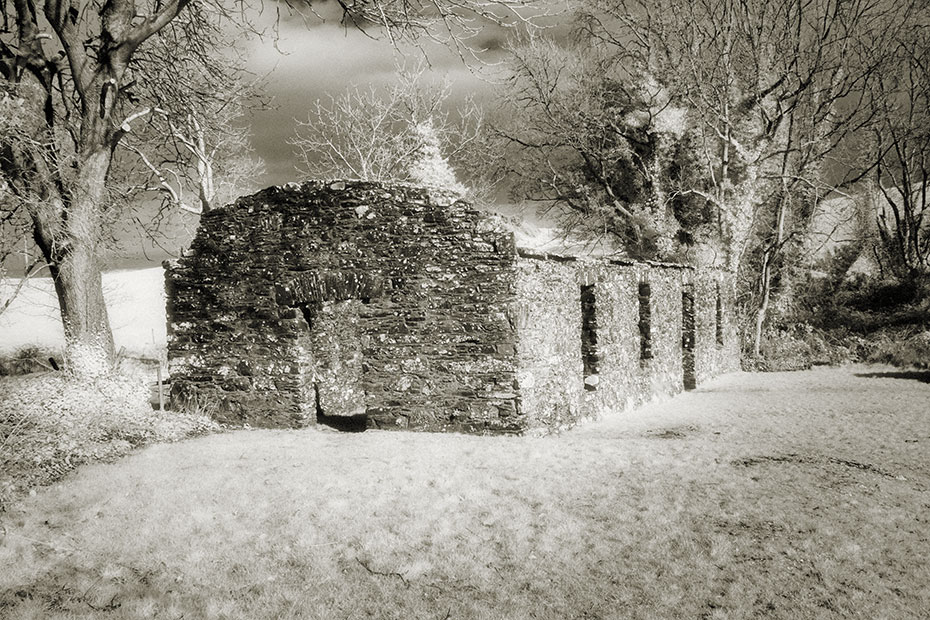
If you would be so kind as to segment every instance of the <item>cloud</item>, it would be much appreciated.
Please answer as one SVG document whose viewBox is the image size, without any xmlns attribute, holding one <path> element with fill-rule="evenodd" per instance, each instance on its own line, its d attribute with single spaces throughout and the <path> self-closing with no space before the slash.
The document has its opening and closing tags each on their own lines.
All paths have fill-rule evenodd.
<svg viewBox="0 0 930 620">
<path fill-rule="evenodd" d="M 272 99 L 272 109 L 256 111 L 252 116 L 252 142 L 257 154 L 265 160 L 267 170 L 265 184 L 279 184 L 295 178 L 291 148 L 285 141 L 294 134 L 294 118 L 303 118 L 309 103 L 331 92 L 340 92 L 351 82 L 366 83 L 380 80 L 392 67 L 390 42 L 371 39 L 360 32 L 329 23 L 307 23 L 291 18 L 280 22 L 276 37 L 247 41 L 245 53 L 250 71 L 265 78 L 266 94 Z"/>
</svg>

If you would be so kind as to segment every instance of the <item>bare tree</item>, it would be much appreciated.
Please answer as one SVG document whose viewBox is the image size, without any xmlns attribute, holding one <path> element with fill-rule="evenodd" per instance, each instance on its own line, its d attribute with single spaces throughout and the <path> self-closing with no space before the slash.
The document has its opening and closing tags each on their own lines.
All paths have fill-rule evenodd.
<svg viewBox="0 0 930 620">
<path fill-rule="evenodd" d="M 262 168 L 261 162 L 253 156 L 247 129 L 234 124 L 241 121 L 243 115 L 239 109 L 223 108 L 205 117 L 191 111 L 178 119 L 162 109 L 153 110 L 151 126 L 144 132 L 158 134 L 161 140 L 146 136 L 135 139 L 126 139 L 119 145 L 131 154 L 123 157 L 131 167 L 123 173 L 130 184 L 123 190 L 135 199 L 141 193 L 159 194 L 164 208 L 176 208 L 199 215 L 205 213 L 237 197 L 249 189 Z"/>
<path fill-rule="evenodd" d="M 202 68 L 201 75 L 209 75 L 221 29 L 242 19 L 248 8 L 246 0 L 229 3 L 211 0 L 3 0 L 3 27 L 0 36 L 0 76 L 4 93 L 21 105 L 30 124 L 24 128 L 34 141 L 5 140 L 0 146 L 0 168 L 11 193 L 28 206 L 32 232 L 54 279 L 70 355 L 86 350 L 96 366 L 112 356 L 113 346 L 101 284 L 102 229 L 125 216 L 119 203 L 109 195 L 108 183 L 115 154 L 128 133 L 170 102 L 191 100 L 201 92 L 181 75 L 174 81 L 148 79 L 168 72 L 182 59 Z M 527 18 L 519 9 L 535 4 L 530 0 L 438 0 L 427 5 L 411 0 L 365 0 L 342 4 L 347 21 L 384 27 L 393 39 L 438 31 L 437 37 L 460 40 L 477 29 L 475 19 Z"/>
<path fill-rule="evenodd" d="M 310 108 L 307 121 L 299 121 L 295 136 L 288 142 L 294 147 L 298 160 L 297 170 L 313 177 L 327 178 L 342 177 L 371 180 L 425 183 L 427 175 L 418 172 L 427 162 L 432 170 L 442 166 L 447 157 L 451 166 L 463 170 L 472 170 L 483 138 L 484 120 L 482 111 L 470 97 L 452 109 L 450 102 L 452 83 L 447 79 L 431 79 L 425 65 L 421 64 L 411 70 L 399 69 L 397 82 L 381 88 L 370 86 L 364 89 L 355 84 L 338 96 L 330 95 L 328 101 L 316 100 Z M 456 186 L 458 182 L 447 172 L 441 185 Z"/>
<path fill-rule="evenodd" d="M 669 101 L 667 89 L 592 38 L 582 36 L 571 44 L 536 35 L 524 37 L 511 47 L 510 69 L 513 74 L 501 93 L 503 106 L 496 127 L 508 153 L 500 161 L 513 180 L 516 196 L 547 204 L 558 211 L 566 231 L 618 237 L 629 254 L 642 258 L 672 258 L 684 235 L 693 233 L 700 223 L 688 220 L 688 234 L 681 225 L 703 207 L 678 189 L 682 176 L 691 173 L 688 119 L 686 111 Z"/>
<path fill-rule="evenodd" d="M 849 1 L 802 4 L 788 8 L 787 19 L 795 36 L 787 40 L 786 52 L 775 64 L 776 72 L 790 90 L 775 89 L 782 120 L 766 157 L 768 164 L 761 175 L 763 191 L 756 212 L 757 250 L 742 270 L 755 278 L 755 318 L 752 335 L 752 352 L 759 356 L 764 324 L 768 315 L 773 294 L 773 281 L 778 278 L 781 298 L 790 299 L 793 265 L 802 255 L 801 242 L 807 235 L 813 213 L 820 201 L 851 186 L 861 178 L 862 171 L 854 167 L 838 171 L 847 150 L 856 148 L 873 115 L 866 102 L 870 86 L 885 71 L 888 59 L 876 51 L 887 47 L 888 34 L 912 18 L 915 4 L 893 6 L 870 2 Z"/>
<path fill-rule="evenodd" d="M 31 142 L 5 141 L 2 170 L 13 195 L 29 208 L 34 238 L 53 276 L 70 353 L 87 353 L 91 367 L 112 354 L 112 338 L 102 293 L 100 269 L 102 249 L 101 231 L 116 217 L 106 186 L 115 150 L 135 121 L 151 112 L 152 104 L 135 110 L 141 88 L 135 75 L 145 71 L 144 50 L 159 33 L 209 21 L 210 6 L 180 0 L 149 5 L 127 0 L 85 3 L 12 0 L 4 3 L 5 35 L 0 36 L 0 57 L 6 89 L 28 113 Z M 178 15 L 189 7 L 181 21 Z"/>
<path fill-rule="evenodd" d="M 124 205 L 125 221 L 121 223 L 122 230 L 136 233 L 146 245 L 150 244 L 170 254 L 177 253 L 178 244 L 193 236 L 199 217 L 213 209 L 230 203 L 240 196 L 255 191 L 263 170 L 263 163 L 253 153 L 242 103 L 233 99 L 232 103 L 219 98 L 205 110 L 174 113 L 156 107 L 146 123 L 121 141 L 110 177 L 111 194 Z"/>
<path fill-rule="evenodd" d="M 924 24 L 896 30 L 895 44 L 888 56 L 888 65 L 871 84 L 869 103 L 874 115 L 870 126 L 871 138 L 866 163 L 873 170 L 871 189 L 881 195 L 881 202 L 877 209 L 877 220 L 880 239 L 894 274 L 909 281 L 930 274 L 930 203 L 927 198 L 930 187 L 930 34 Z"/>
</svg>

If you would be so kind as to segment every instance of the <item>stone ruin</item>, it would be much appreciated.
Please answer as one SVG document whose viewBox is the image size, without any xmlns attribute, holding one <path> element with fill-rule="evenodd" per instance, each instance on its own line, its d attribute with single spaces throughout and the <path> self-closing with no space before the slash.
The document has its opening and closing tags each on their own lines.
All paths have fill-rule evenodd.
<svg viewBox="0 0 930 620">
<path fill-rule="evenodd" d="M 436 200 L 424 189 L 350 181 L 302 183 L 270 188 L 205 215 L 189 252 L 166 268 L 169 326 L 168 350 L 173 402 L 205 405 L 221 421 L 265 427 L 301 427 L 320 422 L 343 428 L 393 428 L 480 433 L 515 433 L 564 429 L 580 420 L 626 409 L 659 395 L 671 394 L 738 367 L 738 345 L 732 316 L 733 284 L 728 274 L 678 265 L 545 254 L 518 248 L 513 233 L 494 216 L 473 209 L 462 201 Z"/>
</svg>

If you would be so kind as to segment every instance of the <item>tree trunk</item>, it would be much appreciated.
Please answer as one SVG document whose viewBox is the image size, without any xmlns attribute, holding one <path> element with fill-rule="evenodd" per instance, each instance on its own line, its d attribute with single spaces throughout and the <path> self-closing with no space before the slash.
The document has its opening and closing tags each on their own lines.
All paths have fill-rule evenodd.
<svg viewBox="0 0 930 620">
<path fill-rule="evenodd" d="M 784 240 L 785 219 L 787 210 L 787 187 L 785 187 L 780 198 L 777 212 L 776 229 L 775 237 L 769 246 L 765 250 L 763 254 L 759 285 L 761 300 L 756 312 L 756 316 L 753 343 L 753 355 L 759 358 L 761 347 L 761 341 L 764 324 L 767 317 L 771 297 L 773 264 L 777 255 L 781 250 Z"/>
<path fill-rule="evenodd" d="M 51 270 L 59 303 L 66 341 L 67 355 L 71 369 L 78 373 L 97 373 L 107 369 L 114 357 L 114 345 L 103 294 L 101 266 L 95 249 L 78 243 L 74 248 L 61 256 Z"/>
<path fill-rule="evenodd" d="M 73 371 L 82 374 L 98 374 L 105 371 L 114 359 L 114 345 L 103 294 L 100 251 L 105 195 L 105 184 L 110 164 L 110 151 L 106 147 L 100 148 L 81 159 L 78 172 L 71 186 L 69 198 L 64 198 L 56 191 L 48 192 L 56 198 L 47 201 L 34 219 L 36 241 L 50 267 L 58 300 L 66 341 L 66 354 Z"/>
<path fill-rule="evenodd" d="M 774 232 L 774 237 L 763 253 L 759 288 L 761 296 L 760 304 L 757 309 L 753 342 L 753 354 L 757 359 L 760 355 L 762 334 L 770 303 L 772 274 L 775 261 L 785 241 L 785 224 L 792 187 L 788 181 L 789 158 L 792 148 L 795 120 L 794 111 L 788 115 L 788 124 L 787 133 L 788 141 L 784 148 L 782 156 L 780 180 L 782 185 L 779 193 Z"/>
</svg>

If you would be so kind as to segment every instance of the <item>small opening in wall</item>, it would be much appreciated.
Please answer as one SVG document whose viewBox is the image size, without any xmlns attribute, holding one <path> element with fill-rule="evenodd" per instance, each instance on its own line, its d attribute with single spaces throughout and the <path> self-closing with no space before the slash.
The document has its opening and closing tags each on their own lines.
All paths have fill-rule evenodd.
<svg viewBox="0 0 930 620">
<path fill-rule="evenodd" d="M 596 390 L 598 382 L 597 329 L 595 292 L 593 285 L 581 286 L 580 293 L 582 318 L 581 335 L 581 349 L 583 365 L 584 386 L 586 390 Z"/>
<path fill-rule="evenodd" d="M 368 425 L 367 414 L 363 414 L 348 416 L 330 416 L 326 415 L 321 404 L 319 386 L 314 384 L 316 419 L 317 423 L 342 432 L 364 432 Z"/>
<path fill-rule="evenodd" d="M 315 317 L 316 313 L 315 308 L 308 304 L 300 304 L 298 308 L 302 314 L 307 324 L 307 329 L 312 329 L 314 325 Z"/>
<path fill-rule="evenodd" d="M 716 342 L 719 346 L 724 344 L 723 327 L 723 313 L 721 292 L 719 283 L 716 283 L 716 299 L 715 322 L 715 328 Z"/>
<path fill-rule="evenodd" d="M 644 360 L 653 358 L 651 343 L 651 288 L 648 282 L 641 282 L 639 285 L 638 297 L 639 303 L 639 320 L 640 342 L 640 359 Z"/>
</svg>

